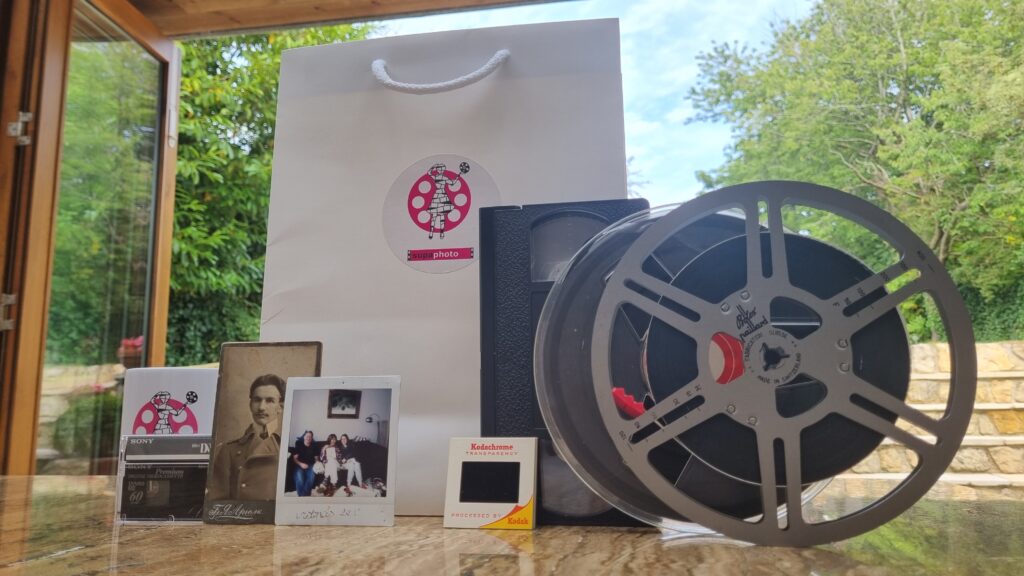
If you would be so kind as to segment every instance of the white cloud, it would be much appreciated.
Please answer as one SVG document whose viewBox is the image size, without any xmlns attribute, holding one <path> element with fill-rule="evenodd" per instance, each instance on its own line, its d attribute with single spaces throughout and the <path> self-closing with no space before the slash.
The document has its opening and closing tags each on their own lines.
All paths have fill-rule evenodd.
<svg viewBox="0 0 1024 576">
<path fill-rule="evenodd" d="M 682 102 L 676 107 L 665 113 L 665 118 L 672 124 L 677 124 L 682 123 L 691 118 L 694 114 L 694 110 L 692 105 L 688 100 Z"/>
<path fill-rule="evenodd" d="M 644 137 L 657 132 L 663 128 L 660 122 L 652 121 L 639 116 L 632 112 L 625 113 L 626 133 L 627 138 L 631 137 L 636 138 Z"/>
</svg>

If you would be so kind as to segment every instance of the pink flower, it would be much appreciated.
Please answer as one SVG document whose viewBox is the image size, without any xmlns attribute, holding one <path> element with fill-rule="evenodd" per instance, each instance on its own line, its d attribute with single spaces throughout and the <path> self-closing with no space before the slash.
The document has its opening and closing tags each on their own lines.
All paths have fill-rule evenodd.
<svg viewBox="0 0 1024 576">
<path fill-rule="evenodd" d="M 122 339 L 120 345 L 123 350 L 141 350 L 144 343 L 144 336 L 140 336 L 135 337 Z"/>
</svg>

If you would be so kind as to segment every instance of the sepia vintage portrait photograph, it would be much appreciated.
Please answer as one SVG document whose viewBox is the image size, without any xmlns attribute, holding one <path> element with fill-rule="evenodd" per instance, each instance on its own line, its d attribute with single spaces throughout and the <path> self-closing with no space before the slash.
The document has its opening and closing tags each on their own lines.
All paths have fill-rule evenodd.
<svg viewBox="0 0 1024 576">
<path fill-rule="evenodd" d="M 292 343 L 230 343 L 222 345 L 213 429 L 213 453 L 207 480 L 205 520 L 212 522 L 272 522 L 276 491 L 277 463 L 283 440 L 281 425 L 288 378 L 299 376 L 317 376 L 320 370 L 321 346 L 318 342 Z M 237 505 L 239 501 L 254 503 L 249 507 Z"/>
<path fill-rule="evenodd" d="M 393 490 L 395 418 L 397 414 L 395 377 L 352 377 L 348 378 L 305 378 L 293 380 L 286 404 L 284 424 L 287 446 L 282 446 L 278 472 L 278 510 L 280 515 L 283 499 L 296 505 L 295 510 L 300 512 L 317 503 L 342 505 L 365 504 L 378 506 L 394 502 Z"/>
</svg>

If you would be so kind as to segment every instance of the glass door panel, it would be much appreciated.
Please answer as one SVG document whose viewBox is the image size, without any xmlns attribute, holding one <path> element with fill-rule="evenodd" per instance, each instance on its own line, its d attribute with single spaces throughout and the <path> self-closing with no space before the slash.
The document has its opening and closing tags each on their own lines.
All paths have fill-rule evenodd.
<svg viewBox="0 0 1024 576">
<path fill-rule="evenodd" d="M 139 366 L 146 355 L 150 282 L 162 98 L 162 64 L 100 12 L 86 2 L 75 2 L 68 68 L 51 289 L 37 437 L 36 469 L 39 474 L 113 474 L 119 430 L 124 369 Z"/>
</svg>

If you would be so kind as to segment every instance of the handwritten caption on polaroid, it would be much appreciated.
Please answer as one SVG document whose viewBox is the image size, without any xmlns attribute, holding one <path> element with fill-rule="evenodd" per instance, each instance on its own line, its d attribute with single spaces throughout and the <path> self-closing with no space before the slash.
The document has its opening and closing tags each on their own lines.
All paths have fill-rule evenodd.
<svg viewBox="0 0 1024 576">
<path fill-rule="evenodd" d="M 391 526 L 394 522 L 394 505 L 380 504 L 337 504 L 286 502 L 279 506 L 277 524 L 374 526 Z"/>
</svg>

